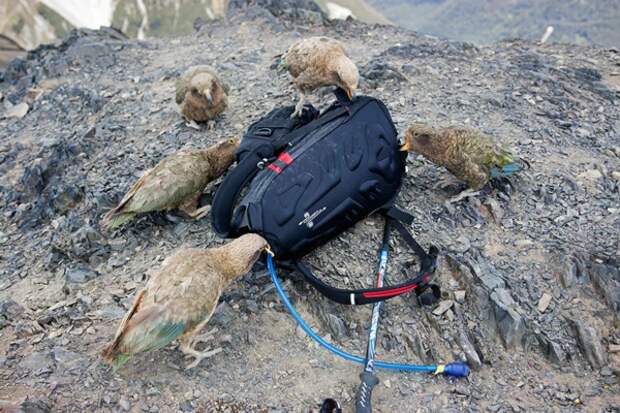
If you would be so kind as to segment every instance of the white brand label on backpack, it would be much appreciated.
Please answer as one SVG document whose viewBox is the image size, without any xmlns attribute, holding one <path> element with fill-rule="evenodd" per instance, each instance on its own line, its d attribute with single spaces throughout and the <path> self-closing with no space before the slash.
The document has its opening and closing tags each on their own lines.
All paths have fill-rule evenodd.
<svg viewBox="0 0 620 413">
<path fill-rule="evenodd" d="M 314 226 L 314 222 L 313 221 L 322 213 L 326 210 L 326 207 L 322 207 L 311 214 L 309 212 L 305 212 L 304 215 L 304 219 L 298 223 L 298 226 L 306 225 L 308 228 L 312 228 Z"/>
</svg>

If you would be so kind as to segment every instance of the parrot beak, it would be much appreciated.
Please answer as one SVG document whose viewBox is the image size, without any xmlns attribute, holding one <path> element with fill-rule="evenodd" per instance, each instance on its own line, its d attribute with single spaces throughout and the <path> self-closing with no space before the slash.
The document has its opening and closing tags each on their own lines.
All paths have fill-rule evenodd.
<svg viewBox="0 0 620 413">
<path fill-rule="evenodd" d="M 213 98 L 210 89 L 204 89 L 203 92 L 203 94 L 207 100 L 209 104 L 213 104 Z"/>
<path fill-rule="evenodd" d="M 346 93 L 349 100 L 352 100 L 353 97 L 353 93 L 352 89 L 347 87 L 345 90 Z"/>
<path fill-rule="evenodd" d="M 412 150 L 409 140 L 407 140 L 404 142 L 406 143 L 401 146 L 400 151 L 404 151 L 409 152 Z"/>
<path fill-rule="evenodd" d="M 272 257 L 275 256 L 275 255 L 271 248 L 269 244 L 268 244 L 261 250 L 263 251 L 272 256 Z"/>
</svg>

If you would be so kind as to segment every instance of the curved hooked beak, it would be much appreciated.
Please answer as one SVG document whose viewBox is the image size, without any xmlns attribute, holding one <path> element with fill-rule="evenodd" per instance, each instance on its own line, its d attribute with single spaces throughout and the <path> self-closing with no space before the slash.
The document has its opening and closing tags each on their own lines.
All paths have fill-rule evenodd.
<svg viewBox="0 0 620 413">
<path fill-rule="evenodd" d="M 401 146 L 400 151 L 404 151 L 409 152 L 413 149 L 412 148 L 409 140 L 405 140 L 405 143 Z"/>
<path fill-rule="evenodd" d="M 213 99 L 212 94 L 210 89 L 204 89 L 203 91 L 203 95 L 207 100 L 209 104 L 213 104 Z"/>
<path fill-rule="evenodd" d="M 352 100 L 353 96 L 353 92 L 351 88 L 347 87 L 346 86 L 345 91 L 349 100 Z"/>
</svg>

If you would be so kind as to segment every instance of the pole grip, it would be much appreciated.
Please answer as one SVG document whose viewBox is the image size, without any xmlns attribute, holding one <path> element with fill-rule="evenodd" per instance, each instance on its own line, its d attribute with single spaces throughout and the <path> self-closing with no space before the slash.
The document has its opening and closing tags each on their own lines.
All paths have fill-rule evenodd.
<svg viewBox="0 0 620 413">
<path fill-rule="evenodd" d="M 371 401 L 373 388 L 380 382 L 379 381 L 373 372 L 363 371 L 360 375 L 361 382 L 356 397 L 356 413 L 372 413 Z"/>
</svg>

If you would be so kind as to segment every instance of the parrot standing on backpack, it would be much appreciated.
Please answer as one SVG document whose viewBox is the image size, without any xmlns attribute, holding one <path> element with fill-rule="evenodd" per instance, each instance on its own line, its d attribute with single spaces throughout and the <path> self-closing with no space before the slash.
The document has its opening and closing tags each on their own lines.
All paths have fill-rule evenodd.
<svg viewBox="0 0 620 413">
<path fill-rule="evenodd" d="M 473 129 L 458 127 L 435 128 L 420 124 L 414 124 L 406 131 L 404 144 L 401 150 L 420 154 L 439 166 L 443 166 L 457 178 L 467 184 L 469 188 L 450 201 L 455 202 L 469 196 L 475 195 L 493 179 L 502 180 L 522 170 L 525 166 L 529 166 L 527 162 L 514 156 L 511 152 L 498 146 L 491 137 Z"/>
<path fill-rule="evenodd" d="M 299 100 L 291 117 L 301 116 L 307 94 L 321 87 L 336 86 L 342 89 L 351 100 L 360 80 L 357 66 L 349 57 L 341 41 L 326 37 L 310 37 L 298 41 L 289 48 L 287 52 L 279 56 L 280 61 L 278 67 L 282 70 L 287 70 L 293 79 L 293 82 L 299 93 Z"/>
</svg>

